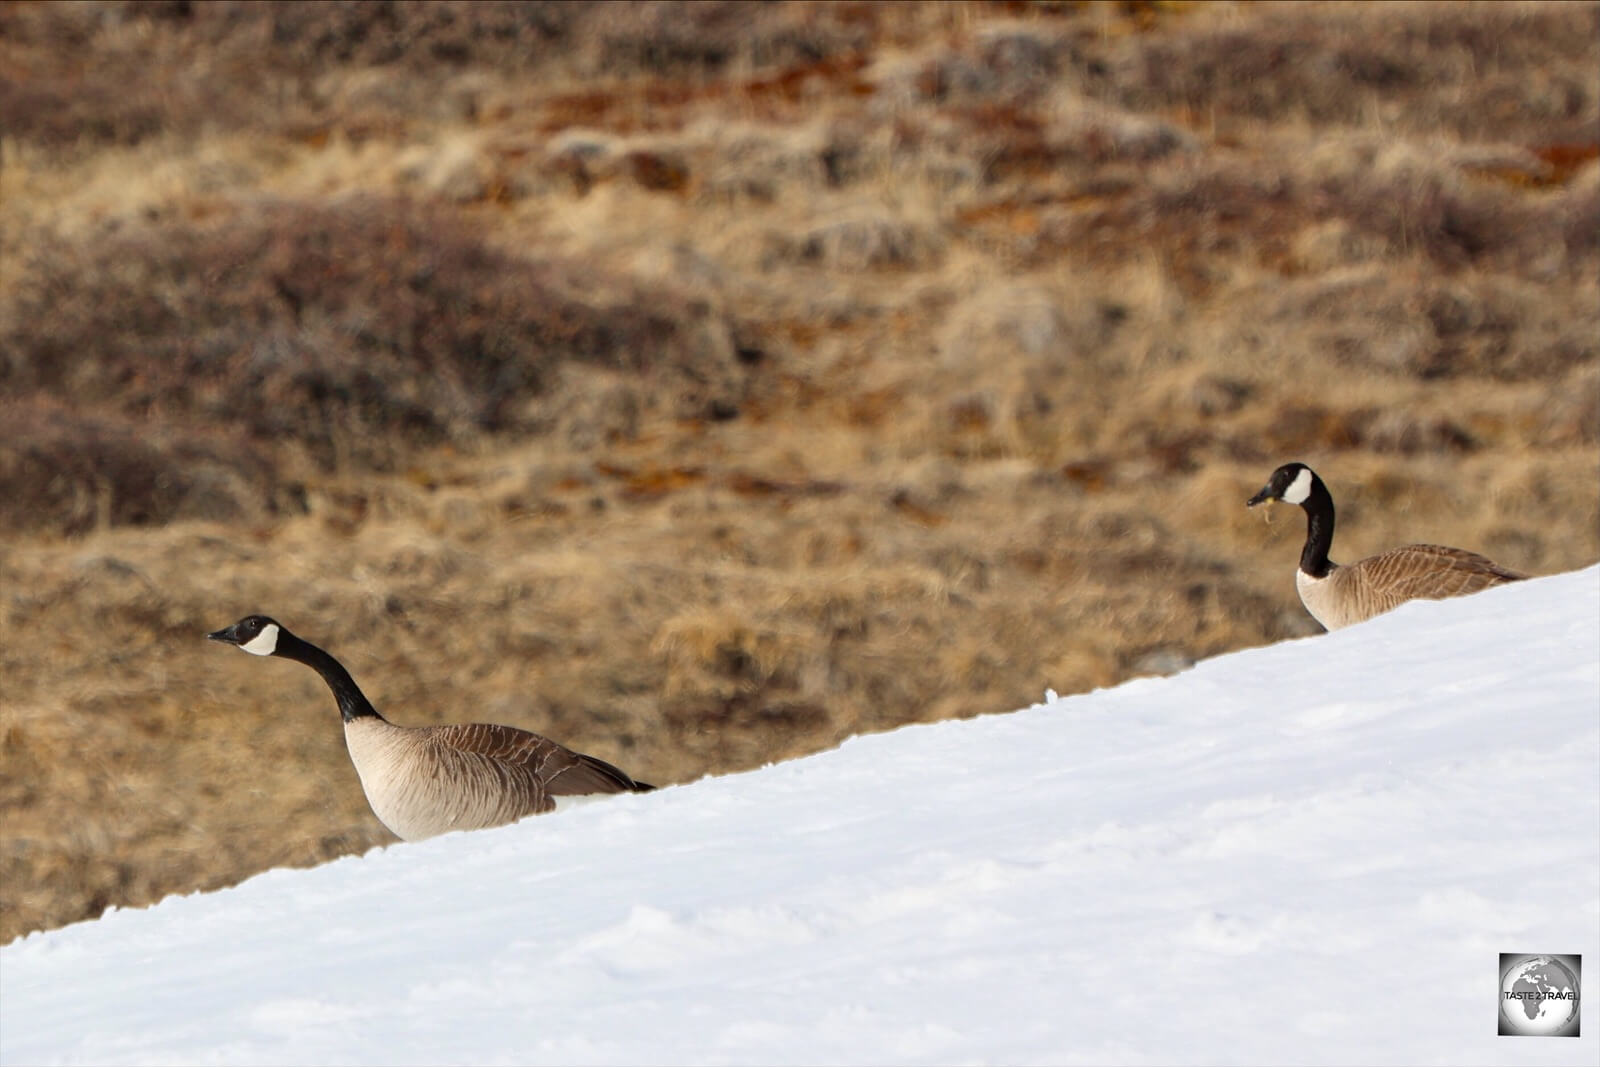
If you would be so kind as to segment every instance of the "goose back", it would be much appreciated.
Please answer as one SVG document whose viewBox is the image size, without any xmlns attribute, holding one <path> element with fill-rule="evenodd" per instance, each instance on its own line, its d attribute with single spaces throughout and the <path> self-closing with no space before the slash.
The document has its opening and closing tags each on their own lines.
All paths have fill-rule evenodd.
<svg viewBox="0 0 1600 1067">
<path fill-rule="evenodd" d="M 1296 575 L 1297 590 L 1307 611 L 1330 631 L 1385 613 L 1412 599 L 1444 599 L 1468 594 L 1528 577 L 1476 553 L 1450 547 L 1427 544 L 1413 544 L 1374 555 L 1344 567 L 1333 563 L 1325 577 L 1319 579 L 1301 570 Z"/>
<path fill-rule="evenodd" d="M 346 744 L 370 805 L 380 821 L 403 840 L 416 840 L 451 831 L 494 827 L 555 809 L 557 797 L 642 791 L 649 788 L 607 762 L 575 752 L 544 737 L 512 727 L 482 723 L 407 728 L 373 716 L 345 722 Z"/>
</svg>

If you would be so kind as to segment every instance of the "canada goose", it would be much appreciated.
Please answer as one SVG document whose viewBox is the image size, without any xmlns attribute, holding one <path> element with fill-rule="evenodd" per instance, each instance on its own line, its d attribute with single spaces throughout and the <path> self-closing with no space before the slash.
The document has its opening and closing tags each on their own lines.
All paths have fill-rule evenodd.
<svg viewBox="0 0 1600 1067">
<path fill-rule="evenodd" d="M 1472 593 L 1529 576 L 1500 566 L 1482 555 L 1458 549 L 1428 544 L 1414 544 L 1386 551 L 1343 567 L 1328 559 L 1334 528 L 1334 505 L 1329 491 L 1315 472 L 1300 462 L 1279 466 L 1263 489 L 1247 501 L 1247 506 L 1278 500 L 1300 505 L 1307 514 L 1307 534 L 1295 580 L 1303 605 L 1329 632 L 1377 616 L 1413 599 L 1442 599 Z"/>
<path fill-rule="evenodd" d="M 342 665 L 332 655 L 298 637 L 271 618 L 253 614 L 224 629 L 208 634 L 209 639 L 229 643 L 257 656 L 282 656 L 311 666 L 331 688 L 343 720 L 347 748 L 373 812 L 383 824 L 403 840 L 418 840 L 450 831 L 493 827 L 556 809 L 559 798 L 653 790 L 607 762 L 568 749 L 542 736 L 504 725 L 478 723 L 409 727 L 393 724 L 377 712 Z"/>
</svg>

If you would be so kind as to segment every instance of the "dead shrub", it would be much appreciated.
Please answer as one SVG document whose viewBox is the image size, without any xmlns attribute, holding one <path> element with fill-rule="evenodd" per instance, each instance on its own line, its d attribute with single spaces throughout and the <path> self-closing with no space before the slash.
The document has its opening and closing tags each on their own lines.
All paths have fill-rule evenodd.
<svg viewBox="0 0 1600 1067">
<path fill-rule="evenodd" d="M 947 103 L 962 100 L 1003 98 L 1019 101 L 1034 99 L 1051 89 L 1070 49 L 1066 40 L 1036 24 L 1018 22 L 981 33 L 964 46 L 943 51 L 914 70 L 912 86 L 919 97 L 932 102 Z"/>
<path fill-rule="evenodd" d="M 1530 400 L 1524 415 L 1532 428 L 1531 436 L 1541 445 L 1554 448 L 1593 447 L 1600 442 L 1600 361 L 1593 361 L 1578 369 L 1547 395 Z"/>
<path fill-rule="evenodd" d="M 4 114 L 6 135 L 56 148 L 86 142 L 134 146 L 168 127 L 168 116 L 158 100 L 124 83 L 108 78 L 103 80 L 44 75 L 23 82 L 0 76 L 0 114 Z"/>
<path fill-rule="evenodd" d="M 101 527 L 160 525 L 176 519 L 237 520 L 295 508 L 293 491 L 280 484 L 270 463 L 240 441 L 194 432 L 156 432 L 124 419 L 83 414 L 36 402 L 0 404 L 0 515 L 0 529 L 82 534 Z"/>
<path fill-rule="evenodd" d="M 1464 139 L 1525 141 L 1534 130 L 1563 130 L 1594 109 L 1593 42 L 1600 33 L 1600 7 L 1588 3 L 1540 5 L 1394 5 L 1323 9 L 1296 5 L 1271 6 L 1247 23 L 1215 25 L 1185 33 L 1151 33 L 1106 40 L 1081 35 L 1075 65 L 1086 88 L 1138 111 L 1183 108 L 1196 115 L 1224 116 L 1226 121 L 1302 117 L 1318 124 L 1359 125 L 1369 121 L 1374 101 L 1403 98 L 1407 104 L 1384 119 L 1411 134 L 1447 129 Z M 1524 76 L 1530 68 L 1542 71 L 1539 79 Z"/>
<path fill-rule="evenodd" d="M 1090 197 L 1079 210 L 1048 216 L 1041 224 L 1040 254 L 1060 255 L 1067 250 L 1103 263 L 1121 264 L 1135 254 L 1161 253 L 1172 276 L 1187 295 L 1205 295 L 1228 279 L 1232 262 L 1269 263 L 1287 261 L 1291 235 L 1314 211 L 1300 182 L 1289 172 L 1217 154 L 1194 156 L 1180 154 L 1153 165 L 1137 184 Z"/>
<path fill-rule="evenodd" d="M 1278 413 L 1266 428 L 1261 438 L 1271 453 L 1286 455 L 1361 449 L 1377 454 L 1413 456 L 1428 454 L 1468 454 L 1480 449 L 1480 442 L 1467 428 L 1448 416 L 1418 414 L 1407 410 L 1366 406 L 1354 409 L 1338 410 L 1319 405 L 1288 407 Z"/>
<path fill-rule="evenodd" d="M 1300 348 L 1349 367 L 1425 380 L 1479 378 L 1510 382 L 1559 376 L 1600 356 L 1600 305 L 1582 299 L 1553 306 L 1551 289 L 1499 275 L 1468 271 L 1452 277 L 1409 277 L 1402 280 L 1386 271 L 1314 279 L 1285 286 L 1259 322 L 1295 332 Z M 1590 322 L 1590 329 L 1574 329 L 1574 323 Z"/>
<path fill-rule="evenodd" d="M 492 248 L 472 225 L 429 204 L 361 198 L 334 204 L 287 202 L 240 206 L 231 218 L 210 225 L 157 224 L 78 245 L 45 239 L 34 247 L 21 278 L 0 304 L 1 395 L 49 394 L 139 417 L 177 417 L 214 428 L 238 428 L 263 443 L 299 442 L 322 467 L 391 468 L 408 449 L 502 432 L 547 433 L 563 425 L 563 408 L 544 402 L 567 361 L 607 370 L 627 380 L 640 411 L 702 418 L 737 410 L 750 368 L 736 358 L 727 325 L 704 305 L 601 276 L 587 263 L 524 260 Z"/>
<path fill-rule="evenodd" d="M 768 5 L 739 0 L 682 3 L 600 4 L 591 27 L 598 41 L 596 64 L 599 70 L 684 77 L 715 75 L 737 64 L 758 68 L 813 63 L 853 52 L 865 45 L 874 11 L 845 11 L 832 4 Z"/>
<path fill-rule="evenodd" d="M 55 151 L 84 151 L 99 145 L 134 145 L 164 132 L 193 137 L 209 125 L 294 133 L 336 124 L 358 138 L 364 131 L 397 127 L 436 111 L 449 94 L 440 95 L 437 80 L 465 70 L 519 77 L 548 69 L 608 78 L 717 75 L 736 63 L 751 68 L 805 65 L 850 54 L 867 40 L 860 13 L 835 10 L 836 5 L 768 5 L 735 0 L 653 3 L 527 2 L 520 0 L 356 0 L 336 4 L 272 0 L 245 4 L 184 3 L 10 4 L 0 7 L 0 60 L 0 107 L 8 135 Z M 381 91 L 353 100 L 340 94 L 338 72 L 383 70 Z M 96 61 L 85 65 L 72 57 L 91 53 Z"/>
<path fill-rule="evenodd" d="M 1446 270 L 1500 262 L 1516 268 L 1538 259 L 1561 247 L 1563 215 L 1559 202 L 1532 197 L 1502 185 L 1468 181 L 1460 171 L 1418 156 L 1395 158 L 1381 150 L 1357 150 L 1345 165 L 1315 181 L 1313 194 L 1327 211 L 1351 223 L 1358 231 L 1381 237 L 1394 254 L 1420 253 Z M 1372 166 L 1356 162 L 1370 158 Z"/>
<path fill-rule="evenodd" d="M 442 3 L 425 0 L 358 0 L 332 5 L 281 0 L 273 3 L 244 5 L 243 20 L 258 24 L 243 31 L 265 36 L 273 61 L 294 70 L 334 65 L 369 66 L 401 63 L 414 68 L 473 65 L 525 69 L 546 60 L 595 6 L 587 3 L 529 3 L 512 0 L 477 0 L 467 3 Z"/>
<path fill-rule="evenodd" d="M 1574 260 L 1591 260 L 1600 254 L 1600 164 L 1591 161 L 1586 170 L 1566 192 L 1561 205 L 1563 236 L 1568 254 Z M 1595 147 L 1600 147 L 1598 138 Z"/>
<path fill-rule="evenodd" d="M 799 236 L 797 240 L 778 239 L 778 258 L 808 266 L 841 271 L 925 269 L 937 263 L 943 246 L 938 232 L 884 215 L 859 214 L 820 225 Z"/>
</svg>

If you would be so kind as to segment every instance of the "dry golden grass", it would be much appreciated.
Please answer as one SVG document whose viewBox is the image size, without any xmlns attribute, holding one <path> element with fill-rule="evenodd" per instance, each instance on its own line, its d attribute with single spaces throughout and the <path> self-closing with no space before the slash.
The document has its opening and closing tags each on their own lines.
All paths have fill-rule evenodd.
<svg viewBox="0 0 1600 1067">
<path fill-rule="evenodd" d="M 389 842 L 348 767 L 330 698 L 310 671 L 230 654 L 202 636 L 248 612 L 266 611 L 341 657 L 380 708 L 406 724 L 481 717 L 536 729 L 665 785 L 816 751 L 864 729 L 989 713 L 1317 630 L 1293 594 L 1300 515 L 1247 512 L 1242 503 L 1283 460 L 1316 465 L 1339 502 L 1338 559 L 1417 539 L 1455 544 L 1541 574 L 1600 558 L 1600 4 L 718 4 L 6 4 L 0 14 L 0 605 L 0 938 Z"/>
</svg>

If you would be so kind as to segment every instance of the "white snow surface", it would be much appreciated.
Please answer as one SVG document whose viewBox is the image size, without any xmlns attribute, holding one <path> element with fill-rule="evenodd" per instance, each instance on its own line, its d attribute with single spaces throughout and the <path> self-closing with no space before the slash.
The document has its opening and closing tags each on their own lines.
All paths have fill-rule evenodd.
<svg viewBox="0 0 1600 1067">
<path fill-rule="evenodd" d="M 307 870 L 272 870 L 229 890 L 176 898 L 18 940 L 0 950 L 0 1061 L 7 1063 L 752 1063 L 1583 1063 L 1600 1060 L 1600 567 L 1437 603 L 1417 603 L 1341 632 L 1218 657 L 1175 677 L 1141 680 L 1015 712 L 860 737 L 817 756 L 528 820 L 511 827 L 395 845 Z M 1579 1039 L 1496 1036 L 1499 952 L 1582 953 L 1587 982 Z M 330 709 L 327 743 L 341 743 Z"/>
</svg>

